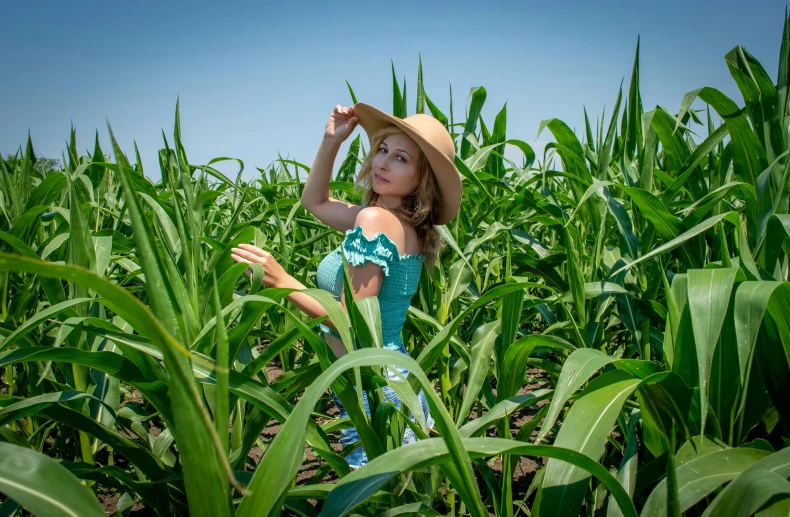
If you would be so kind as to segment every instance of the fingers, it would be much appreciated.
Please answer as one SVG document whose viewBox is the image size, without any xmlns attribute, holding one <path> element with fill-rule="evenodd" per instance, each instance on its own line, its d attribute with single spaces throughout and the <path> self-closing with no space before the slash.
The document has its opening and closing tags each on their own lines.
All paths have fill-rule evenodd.
<svg viewBox="0 0 790 517">
<path fill-rule="evenodd" d="M 252 264 L 256 263 L 235 253 L 231 253 L 231 258 L 238 263 L 243 263 Z M 243 272 L 244 276 L 250 277 L 253 275 L 253 271 L 251 267 L 247 267 Z M 246 252 L 241 252 L 244 253 Z"/>
<path fill-rule="evenodd" d="M 233 248 L 232 251 L 235 252 L 238 250 L 242 250 L 246 252 L 256 256 L 269 258 L 272 257 L 271 253 L 255 246 L 248 244 L 241 243 L 243 244 L 239 244 L 239 248 Z"/>
<path fill-rule="evenodd" d="M 353 106 L 349 107 L 345 107 L 339 104 L 335 106 L 335 107 L 331 115 L 334 118 L 341 118 L 346 120 L 355 118 L 354 115 L 354 111 Z"/>
<path fill-rule="evenodd" d="M 255 263 L 263 265 L 259 257 L 249 252 L 242 250 L 237 250 L 232 252 L 231 257 L 237 262 L 244 262 L 250 264 L 255 264 Z"/>
<path fill-rule="evenodd" d="M 242 262 L 250 264 L 251 264 L 255 263 L 248 259 L 234 253 L 231 253 L 231 258 L 237 262 Z"/>
<path fill-rule="evenodd" d="M 234 254 L 231 254 L 231 258 L 237 262 L 240 263 L 244 263 L 253 264 L 253 262 L 249 260 Z M 252 268 L 248 267 L 243 272 L 244 275 L 250 277 L 253 273 L 253 272 Z"/>
</svg>

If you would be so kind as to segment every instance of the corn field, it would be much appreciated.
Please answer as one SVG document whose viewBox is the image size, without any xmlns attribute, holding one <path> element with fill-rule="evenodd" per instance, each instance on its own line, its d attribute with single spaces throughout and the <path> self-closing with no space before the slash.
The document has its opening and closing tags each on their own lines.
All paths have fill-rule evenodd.
<svg viewBox="0 0 790 517">
<path fill-rule="evenodd" d="M 93 154 L 78 154 L 74 129 L 61 169 L 37 170 L 33 143 L 0 163 L 0 515 L 75 516 L 127 515 L 262 516 L 637 516 L 790 516 L 790 127 L 790 21 L 784 16 L 777 80 L 740 45 L 725 55 L 725 63 L 743 99 L 730 99 L 713 86 L 685 94 L 676 113 L 659 106 L 646 111 L 640 94 L 638 43 L 629 84 L 606 114 L 587 122 L 579 136 L 558 118 L 539 125 L 553 140 L 538 157 L 526 141 L 508 137 L 506 106 L 487 124 L 481 116 L 487 90 L 473 87 L 462 117 L 436 106 L 424 90 L 419 64 L 415 112 L 430 114 L 446 125 L 457 143 L 456 165 L 463 175 L 464 197 L 459 216 L 440 231 L 447 246 L 433 270 L 424 269 L 402 333 L 410 356 L 381 348 L 381 315 L 375 297 L 352 302 L 346 311 L 324 290 L 307 290 L 325 309 L 352 352 L 338 360 L 320 336 L 318 326 L 286 301 L 287 289 L 262 288 L 260 265 L 249 278 L 231 257 L 231 248 L 247 242 L 272 252 L 288 273 L 312 286 L 318 261 L 340 244 L 342 235 L 314 219 L 299 203 L 307 165 L 278 158 L 250 182 L 242 181 L 243 162 L 223 157 L 195 166 L 182 144 L 178 102 L 173 137 L 165 137 L 156 182 L 144 173 L 138 151 L 131 160 L 108 129 L 108 156 L 97 135 Z M 332 197 L 359 203 L 353 180 L 366 151 L 364 134 L 354 139 L 330 186 Z M 408 418 L 423 388 L 436 425 Z M 393 70 L 393 114 L 407 116 L 407 98 Z M 343 457 L 360 445 L 371 462 L 352 471 Z M 337 439 L 340 428 L 356 427 L 361 441 L 340 450 Z M 411 372 L 405 384 L 388 381 L 384 366 L 402 366 Z M 330 388 L 349 411 L 347 420 L 331 415 Z M 398 410 L 379 390 L 389 382 L 405 404 Z M 225 160 L 239 167 L 234 179 L 214 167 Z M 420 438 L 414 444 L 400 446 L 407 426 Z M 360 404 L 363 389 L 372 403 L 369 417 Z M 504 157 L 508 144 L 520 153 L 517 161 Z"/>
</svg>

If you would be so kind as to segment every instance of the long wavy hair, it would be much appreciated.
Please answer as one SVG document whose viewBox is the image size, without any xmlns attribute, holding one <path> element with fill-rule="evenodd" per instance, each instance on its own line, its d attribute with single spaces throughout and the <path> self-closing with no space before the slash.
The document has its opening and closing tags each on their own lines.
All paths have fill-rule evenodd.
<svg viewBox="0 0 790 517">
<path fill-rule="evenodd" d="M 400 206 L 389 210 L 411 225 L 415 230 L 422 247 L 426 266 L 432 268 L 444 244 L 434 225 L 434 214 L 438 213 L 441 202 L 440 192 L 430 165 L 421 149 L 416 165 L 420 176 L 419 184 L 413 193 L 403 198 Z M 394 125 L 381 129 L 371 136 L 371 148 L 362 165 L 355 183 L 359 187 L 364 190 L 363 201 L 364 206 L 379 206 L 385 208 L 378 201 L 379 195 L 373 190 L 373 159 L 380 148 L 383 141 L 389 135 L 397 134 L 409 136 Z"/>
</svg>

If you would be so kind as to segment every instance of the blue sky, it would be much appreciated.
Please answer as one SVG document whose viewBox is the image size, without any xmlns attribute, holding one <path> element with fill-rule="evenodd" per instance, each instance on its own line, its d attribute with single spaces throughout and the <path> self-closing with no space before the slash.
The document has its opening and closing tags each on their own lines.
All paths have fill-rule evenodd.
<svg viewBox="0 0 790 517">
<path fill-rule="evenodd" d="M 0 153 L 14 153 L 30 131 L 37 154 L 61 158 L 72 122 L 77 130 L 79 151 L 92 150 L 96 129 L 105 152 L 109 152 L 108 119 L 124 151 L 131 155 L 136 140 L 147 176 L 159 178 L 157 150 L 163 147 L 162 130 L 172 142 L 175 102 L 180 95 L 183 141 L 191 163 L 201 164 L 220 156 L 241 158 L 248 179 L 281 155 L 311 165 L 332 107 L 352 104 L 345 82 L 349 81 L 359 99 L 392 112 L 391 62 L 401 83 L 406 76 L 409 115 L 415 110 L 418 54 L 422 59 L 426 92 L 441 109 L 449 114 L 449 88 L 452 84 L 454 112 L 462 118 L 471 88 L 483 85 L 488 93 L 483 115 L 489 126 L 506 101 L 508 109 L 508 136 L 533 143 L 539 152 L 549 135 L 535 141 L 539 121 L 557 116 L 579 132 L 583 127 L 583 105 L 595 119 L 605 106 L 608 117 L 622 79 L 628 86 L 637 38 L 641 35 L 641 85 L 645 110 L 660 105 L 676 112 L 684 92 L 711 85 L 743 104 L 722 57 L 738 43 L 756 56 L 775 79 L 785 3 L 775 0 L 734 1 L 594 2 L 468 2 L 464 0 L 448 3 L 424 1 L 331 3 L 321 2 L 105 2 L 8 2 L 3 5 L 4 27 L 0 34 L 0 59 L 6 72 L 0 86 L 3 119 L 0 125 Z"/>
</svg>

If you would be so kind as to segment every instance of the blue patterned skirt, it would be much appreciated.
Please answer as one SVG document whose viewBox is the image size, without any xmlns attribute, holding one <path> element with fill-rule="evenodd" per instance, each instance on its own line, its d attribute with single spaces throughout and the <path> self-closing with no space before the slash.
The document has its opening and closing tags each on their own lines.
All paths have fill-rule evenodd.
<svg viewBox="0 0 790 517">
<path fill-rule="evenodd" d="M 359 444 L 345 458 L 351 468 L 356 469 L 367 463 L 367 457 L 355 428 L 342 429 L 339 442 L 344 449 L 354 444 Z M 417 396 L 428 426 L 433 428 L 434 422 L 430 412 L 424 392 L 421 388 Z M 400 401 L 394 390 L 390 386 L 385 386 L 380 389 L 388 399 L 400 410 L 401 406 Z M 402 445 L 415 442 L 417 438 L 413 430 L 407 427 L 404 433 Z M 340 418 L 347 418 L 348 414 L 340 401 L 334 393 L 332 393 L 333 400 L 340 413 Z M 366 414 L 370 417 L 370 410 L 366 393 L 363 391 L 363 401 Z M 405 378 L 408 374 L 408 370 L 393 366 L 388 366 L 388 369 L 396 370 Z M 400 378 L 393 371 L 388 374 L 391 382 L 401 382 Z M 391 348 L 406 354 L 408 353 L 401 342 L 399 348 Z M 414 415 L 410 413 L 410 420 L 415 421 Z"/>
</svg>

